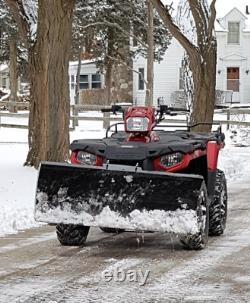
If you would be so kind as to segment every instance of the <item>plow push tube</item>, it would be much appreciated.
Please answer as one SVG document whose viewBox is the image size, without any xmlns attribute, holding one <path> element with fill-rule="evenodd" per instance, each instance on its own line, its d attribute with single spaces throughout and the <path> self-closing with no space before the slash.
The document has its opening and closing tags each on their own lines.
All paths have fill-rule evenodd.
<svg viewBox="0 0 250 303">
<path fill-rule="evenodd" d="M 52 224 L 75 224 L 80 225 L 119 228 L 140 231 L 154 231 L 171 232 L 179 234 L 196 233 L 198 229 L 197 224 L 197 208 L 200 200 L 199 196 L 204 182 L 203 177 L 195 175 L 167 173 L 163 172 L 145 171 L 115 170 L 102 167 L 84 166 L 46 162 L 42 162 L 39 171 L 35 203 L 35 220 Z"/>
</svg>

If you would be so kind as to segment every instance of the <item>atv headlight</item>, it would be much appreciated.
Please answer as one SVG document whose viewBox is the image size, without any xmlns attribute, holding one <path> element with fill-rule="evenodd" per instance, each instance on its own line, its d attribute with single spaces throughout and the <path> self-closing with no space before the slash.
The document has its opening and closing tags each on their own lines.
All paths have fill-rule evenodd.
<svg viewBox="0 0 250 303">
<path fill-rule="evenodd" d="M 91 165 L 95 165 L 96 163 L 96 156 L 90 153 L 89 153 L 82 151 L 78 151 L 76 158 L 77 161 L 83 164 Z"/>
<path fill-rule="evenodd" d="M 127 119 L 127 131 L 134 132 L 144 132 L 148 131 L 148 129 L 149 119 L 145 117 L 131 117 Z"/>
<path fill-rule="evenodd" d="M 181 162 L 182 162 L 183 156 L 183 154 L 177 152 L 177 153 L 165 155 L 160 158 L 160 163 L 166 167 L 171 167 Z"/>
</svg>

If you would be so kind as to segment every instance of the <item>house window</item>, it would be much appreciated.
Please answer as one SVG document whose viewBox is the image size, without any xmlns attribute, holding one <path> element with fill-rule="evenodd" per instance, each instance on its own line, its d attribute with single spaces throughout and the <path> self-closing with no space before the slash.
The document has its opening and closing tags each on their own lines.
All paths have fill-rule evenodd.
<svg viewBox="0 0 250 303">
<path fill-rule="evenodd" d="M 138 90 L 143 90 L 145 89 L 144 74 L 144 68 L 139 68 L 138 71 L 139 75 L 138 80 Z"/>
<path fill-rule="evenodd" d="M 89 89 L 89 81 L 88 77 L 89 79 L 88 75 L 80 75 L 80 79 L 79 86 L 80 89 Z"/>
<path fill-rule="evenodd" d="M 99 74 L 92 74 L 92 89 L 97 89 L 101 88 L 101 75 Z"/>
<path fill-rule="evenodd" d="M 7 87 L 7 79 L 6 78 L 2 78 L 2 87 L 5 88 Z"/>
<path fill-rule="evenodd" d="M 71 89 L 72 91 L 75 87 L 75 76 L 73 75 L 71 75 Z"/>
<path fill-rule="evenodd" d="M 227 70 L 227 90 L 230 90 L 235 92 L 239 92 L 239 76 L 240 78 L 239 68 L 237 67 L 228 67 Z"/>
<path fill-rule="evenodd" d="M 179 88 L 180 90 L 184 90 L 184 69 L 185 68 L 181 67 L 179 69 Z"/>
<path fill-rule="evenodd" d="M 240 36 L 240 23 L 238 22 L 228 22 L 228 44 L 239 44 Z"/>
</svg>

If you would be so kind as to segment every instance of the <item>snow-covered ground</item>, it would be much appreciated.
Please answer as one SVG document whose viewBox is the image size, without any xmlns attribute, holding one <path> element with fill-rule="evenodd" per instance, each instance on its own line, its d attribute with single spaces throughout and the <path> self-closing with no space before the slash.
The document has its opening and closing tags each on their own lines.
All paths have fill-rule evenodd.
<svg viewBox="0 0 250 303">
<path fill-rule="evenodd" d="M 37 175 L 37 171 L 32 168 L 23 166 L 28 151 L 27 136 L 27 130 L 12 129 L 6 128 L 0 128 L 0 237 L 6 234 L 15 233 L 20 230 L 26 229 L 37 225 L 34 220 L 33 215 L 34 199 Z M 250 171 L 250 133 L 246 127 L 236 133 L 227 133 L 227 143 L 226 147 L 221 153 L 219 163 L 219 167 L 225 171 L 229 183 L 236 180 L 244 179 L 244 176 L 249 175 Z M 89 121 L 85 122 L 81 121 L 79 126 L 75 131 L 70 134 L 71 140 L 82 138 L 102 138 L 106 132 L 102 128 L 102 122 Z M 244 145 L 240 147 L 237 145 Z"/>
<path fill-rule="evenodd" d="M 38 225 L 34 220 L 33 210 L 34 208 L 34 199 L 37 176 L 37 171 L 33 168 L 23 166 L 28 151 L 27 130 L 20 129 L 0 128 L 0 237 L 6 234 L 16 233 L 18 231 L 33 227 Z M 106 132 L 102 128 L 102 122 L 89 121 L 87 122 L 83 122 L 79 128 L 70 134 L 71 140 L 79 138 L 102 138 Z M 16 123 L 20 124 L 20 118 L 13 118 L 10 123 Z M 2 123 L 8 123 L 7 118 L 2 118 Z M 21 123 L 26 124 L 25 118 Z"/>
</svg>

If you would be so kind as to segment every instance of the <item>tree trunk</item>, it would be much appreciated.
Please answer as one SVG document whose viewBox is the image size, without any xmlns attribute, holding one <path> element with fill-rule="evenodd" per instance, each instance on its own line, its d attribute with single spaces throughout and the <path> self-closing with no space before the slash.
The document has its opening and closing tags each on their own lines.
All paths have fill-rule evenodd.
<svg viewBox="0 0 250 303">
<path fill-rule="evenodd" d="M 205 60 L 201 63 L 200 58 L 196 61 L 190 62 L 190 66 L 193 74 L 194 91 L 193 92 L 193 102 L 191 118 L 191 125 L 199 123 L 211 123 L 207 125 L 200 125 L 196 126 L 193 130 L 200 132 L 209 132 L 211 129 L 211 124 L 213 121 L 214 108 L 215 104 L 215 97 L 216 75 L 216 57 L 217 59 L 216 51 L 217 47 L 215 41 L 213 45 L 213 42 L 209 50 L 209 54 L 204 55 Z"/>
<path fill-rule="evenodd" d="M 148 23 L 147 34 L 147 42 L 148 46 L 147 53 L 147 79 L 146 92 L 145 105 L 148 106 L 152 106 L 153 104 L 153 92 L 154 64 L 154 34 L 153 13 L 153 6 L 150 0 L 147 0 Z"/>
<path fill-rule="evenodd" d="M 105 64 L 106 68 L 105 81 L 105 91 L 106 89 L 105 97 L 106 95 L 105 105 L 110 105 L 112 100 L 112 82 L 113 76 L 112 78 L 113 65 L 114 63 L 112 58 L 114 57 L 114 51 L 113 40 L 114 36 L 113 29 L 109 27 L 108 32 L 108 44 L 106 60 Z M 110 125 L 109 120 L 110 114 L 108 113 L 104 113 L 103 129 L 107 129 Z"/>
<path fill-rule="evenodd" d="M 38 7 L 38 23 L 37 42 L 30 48 L 29 55 L 29 65 L 31 85 L 31 97 L 29 127 L 29 152 L 25 164 L 38 167 L 41 160 L 56 161 L 63 161 L 68 159 L 69 145 L 69 117 L 70 111 L 69 94 L 68 71 L 69 55 L 71 36 L 72 16 L 74 4 L 74 0 L 54 0 L 48 1 L 39 0 Z"/>
<path fill-rule="evenodd" d="M 78 62 L 76 78 L 75 93 L 75 104 L 79 105 L 79 97 L 80 81 L 81 66 L 82 58 L 81 59 L 82 52 L 82 48 L 80 45 L 78 52 Z"/>
<path fill-rule="evenodd" d="M 105 84 L 107 92 L 107 100 L 105 100 L 105 105 L 110 105 L 112 100 L 112 77 L 113 63 L 110 61 L 106 68 L 105 80 Z"/>
<path fill-rule="evenodd" d="M 111 104 L 112 96 L 112 90 L 111 92 L 112 84 L 112 74 L 113 64 L 111 60 L 109 60 L 109 62 L 106 67 L 105 82 L 105 101 L 105 105 L 107 106 Z M 110 113 L 104 113 L 103 118 L 104 116 L 103 124 L 103 128 L 106 129 L 108 128 L 110 124 L 109 120 L 110 116 Z"/>
<path fill-rule="evenodd" d="M 78 110 L 77 105 L 79 105 L 79 101 L 80 85 L 80 79 L 81 67 L 82 57 L 81 59 L 82 53 L 82 48 L 80 45 L 78 52 L 78 62 L 76 78 L 75 91 L 75 103 L 76 107 L 74 107 L 74 111 L 73 112 L 74 116 L 78 116 Z M 78 119 L 73 119 L 73 127 L 74 129 L 77 125 L 78 127 Z"/>
<path fill-rule="evenodd" d="M 206 1 L 192 0 L 187 0 L 188 5 L 193 18 L 196 29 L 197 41 L 197 45 L 193 44 L 184 34 L 175 22 L 170 13 L 170 7 L 165 5 L 159 0 L 151 0 L 151 1 L 165 24 L 171 33 L 173 35 L 186 51 L 188 57 L 193 78 L 193 96 L 192 105 L 191 124 L 203 123 L 203 125 L 199 125 L 191 130 L 202 132 L 207 132 L 211 131 L 215 100 L 216 70 L 216 56 L 217 48 L 216 39 L 214 35 L 214 24 L 216 17 L 216 10 L 215 8 L 216 0 L 212 0 L 208 11 L 208 9 Z"/>
<path fill-rule="evenodd" d="M 38 48 L 40 48 L 40 52 L 35 51 L 37 47 L 30 49 L 29 56 L 29 65 L 30 87 L 30 103 L 29 126 L 28 140 L 29 142 L 29 150 L 25 164 L 28 165 L 38 167 L 40 162 L 41 161 L 46 160 L 46 152 L 48 137 L 48 81 L 47 77 L 48 63 L 48 58 L 44 54 L 46 53 L 46 49 L 44 49 L 37 44 Z M 45 42 L 43 39 L 40 40 Z M 46 48 L 44 44 L 44 48 Z"/>
<path fill-rule="evenodd" d="M 16 40 L 13 38 L 11 38 L 9 44 L 10 42 L 10 102 L 17 102 L 17 88 L 18 84 L 17 67 L 17 51 Z M 17 112 L 17 107 L 13 105 L 10 105 L 9 109 L 11 113 L 12 112 Z"/>
</svg>

